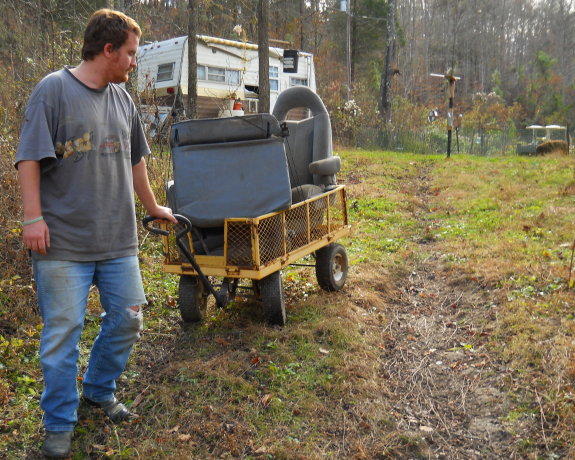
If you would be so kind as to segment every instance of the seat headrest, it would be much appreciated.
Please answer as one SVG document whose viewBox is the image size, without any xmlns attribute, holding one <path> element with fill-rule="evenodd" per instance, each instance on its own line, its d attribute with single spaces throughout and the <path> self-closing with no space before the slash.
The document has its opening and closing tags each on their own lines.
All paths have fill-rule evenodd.
<svg viewBox="0 0 575 460">
<path fill-rule="evenodd" d="M 301 107 L 309 109 L 314 117 L 315 116 L 324 113 L 328 113 L 326 108 L 319 96 L 310 89 L 310 88 L 302 86 L 295 86 L 282 91 L 279 95 L 274 107 L 273 114 L 277 120 L 281 122 L 285 120 L 288 112 L 292 109 Z"/>
</svg>

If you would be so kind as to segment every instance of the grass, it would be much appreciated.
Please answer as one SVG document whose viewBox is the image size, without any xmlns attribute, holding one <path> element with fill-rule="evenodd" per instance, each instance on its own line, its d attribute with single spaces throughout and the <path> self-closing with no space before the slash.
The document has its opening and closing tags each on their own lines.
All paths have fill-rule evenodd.
<svg viewBox="0 0 575 460">
<path fill-rule="evenodd" d="M 575 209 L 571 189 L 575 160 L 564 156 L 533 158 L 513 157 L 429 156 L 357 150 L 340 152 L 344 167 L 339 180 L 348 184 L 348 204 L 354 235 L 342 242 L 348 249 L 352 270 L 344 291 L 330 294 L 319 290 L 311 268 L 293 267 L 284 272 L 289 324 L 281 330 L 264 325 L 257 305 L 239 301 L 222 311 L 210 306 L 208 318 L 200 325 L 182 328 L 177 309 L 177 278 L 161 272 L 161 250 L 157 238 L 141 234 L 141 267 L 150 303 L 146 312 L 146 328 L 119 383 L 119 396 L 144 417 L 138 424 L 116 426 L 108 424 L 99 413 L 80 407 L 80 423 L 74 440 L 75 458 L 267 458 L 271 459 L 316 458 L 427 458 L 427 443 L 419 435 L 397 429 L 379 363 L 387 306 L 396 296 L 412 264 L 437 255 L 448 275 L 473 280 L 495 294 L 495 317 L 488 340 L 489 349 L 512 370 L 505 386 L 515 402 L 504 421 L 511 426 L 543 413 L 542 431 L 515 441 L 525 458 L 535 458 L 543 451 L 575 455 L 570 446 L 575 445 L 573 401 L 575 315 L 569 276 Z M 40 329 L 29 272 L 23 262 L 3 269 L 0 291 L 0 402 L 5 409 L 0 416 L 0 457 L 21 458 L 36 455 L 41 440 L 39 398 L 42 386 L 37 353 Z M 85 365 L 90 344 L 99 326 L 99 309 L 95 295 L 91 297 L 79 364 Z M 149 165 L 156 190 L 166 179 L 166 157 L 160 153 Z M 3 237 L 4 249 L 17 242 L 16 217 L 7 219 L 14 230 Z"/>
</svg>

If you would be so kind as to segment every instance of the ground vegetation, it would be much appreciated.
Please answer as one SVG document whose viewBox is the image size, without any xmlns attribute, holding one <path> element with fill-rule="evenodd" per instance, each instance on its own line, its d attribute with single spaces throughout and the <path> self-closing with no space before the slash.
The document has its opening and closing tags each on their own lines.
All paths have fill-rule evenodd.
<svg viewBox="0 0 575 460">
<path fill-rule="evenodd" d="M 177 307 L 177 278 L 161 271 L 161 248 L 155 236 L 141 233 L 141 260 L 148 300 L 145 330 L 119 386 L 118 395 L 142 416 L 138 423 L 113 426 L 100 413 L 81 405 L 79 426 L 73 442 L 78 458 L 338 458 L 572 458 L 575 435 L 573 428 L 573 278 L 571 274 L 574 174 L 575 162 L 562 154 L 543 157 L 497 157 L 421 155 L 375 151 L 341 150 L 344 168 L 339 180 L 347 184 L 353 236 L 344 241 L 352 265 L 344 290 L 329 294 L 319 289 L 312 268 L 292 267 L 283 272 L 289 323 L 282 329 L 266 326 L 258 303 L 238 300 L 222 311 L 210 301 L 205 322 L 184 328 Z M 25 253 L 20 249 L 17 205 L 4 202 L 2 252 L 4 258 L 0 296 L 0 400 L 4 408 L 0 420 L 0 457 L 37 459 L 41 440 L 39 398 L 42 382 L 38 361 L 38 341 L 41 327 Z M 96 291 L 92 293 L 84 333 L 84 345 L 94 338 L 101 318 Z M 159 152 L 150 165 L 156 188 L 166 167 Z M 13 172 L 9 169 L 2 179 L 5 190 L 13 188 Z M 86 365 L 88 346 L 82 345 L 80 366 Z"/>
</svg>

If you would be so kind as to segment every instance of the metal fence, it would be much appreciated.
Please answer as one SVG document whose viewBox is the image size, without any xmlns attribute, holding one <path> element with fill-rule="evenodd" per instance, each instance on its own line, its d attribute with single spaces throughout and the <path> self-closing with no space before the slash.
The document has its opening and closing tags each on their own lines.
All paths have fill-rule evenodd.
<svg viewBox="0 0 575 460">
<path fill-rule="evenodd" d="M 447 132 L 434 129 L 408 130 L 396 127 L 382 128 L 365 127 L 356 129 L 352 138 L 347 141 L 352 145 L 359 148 L 410 152 L 420 154 L 443 154 L 447 152 Z M 474 128 L 460 128 L 452 132 L 451 154 L 462 153 L 476 155 L 489 156 L 516 154 L 518 145 L 532 142 L 532 131 L 528 130 L 517 131 L 513 129 L 488 131 Z"/>
</svg>

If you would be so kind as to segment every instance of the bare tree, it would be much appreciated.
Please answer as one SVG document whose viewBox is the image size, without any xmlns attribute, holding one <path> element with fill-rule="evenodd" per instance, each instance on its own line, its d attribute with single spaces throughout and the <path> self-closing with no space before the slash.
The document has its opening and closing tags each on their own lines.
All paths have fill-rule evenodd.
<svg viewBox="0 0 575 460">
<path fill-rule="evenodd" d="M 188 87 L 186 105 L 186 117 L 193 119 L 197 118 L 197 43 L 198 21 L 198 9 L 197 4 L 198 0 L 188 0 L 188 80 L 187 85 Z"/>
<path fill-rule="evenodd" d="M 396 7 L 395 0 L 388 0 L 387 24 L 386 33 L 386 42 L 387 40 L 386 53 L 380 87 L 379 112 L 379 116 L 387 123 L 391 123 L 391 100 L 392 102 L 391 86 L 393 74 L 392 63 L 395 53 L 396 40 L 395 23 L 395 19 Z"/>
<path fill-rule="evenodd" d="M 306 45 L 305 40 L 306 36 L 305 38 L 306 4 L 306 0 L 300 0 L 300 18 L 299 31 L 300 41 L 299 39 L 300 44 L 300 48 L 301 50 L 305 50 Z"/>
<path fill-rule="evenodd" d="M 258 113 L 269 113 L 270 109 L 270 96 L 269 73 L 269 42 L 268 38 L 269 20 L 269 0 L 258 0 L 258 9 L 257 13 L 258 23 L 258 49 L 259 71 L 259 92 Z"/>
</svg>

